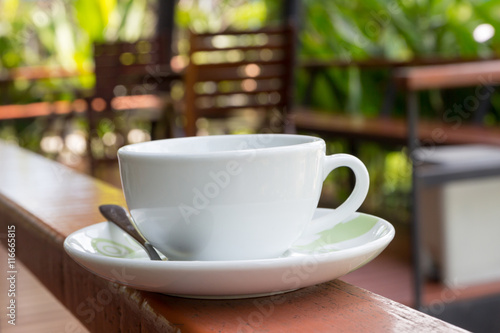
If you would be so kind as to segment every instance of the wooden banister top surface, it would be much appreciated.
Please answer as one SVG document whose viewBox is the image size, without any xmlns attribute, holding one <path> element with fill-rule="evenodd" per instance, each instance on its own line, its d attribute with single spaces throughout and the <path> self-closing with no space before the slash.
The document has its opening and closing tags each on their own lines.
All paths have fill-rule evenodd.
<svg viewBox="0 0 500 333">
<path fill-rule="evenodd" d="M 159 294 L 139 291 L 106 281 L 85 270 L 66 255 L 63 249 L 63 239 L 72 232 L 103 220 L 98 211 L 98 205 L 106 203 L 125 204 L 121 190 L 82 174 L 78 174 L 59 164 L 12 145 L 0 142 L 0 223 L 1 233 L 6 233 L 8 225 L 16 225 L 16 258 L 22 261 L 74 315 L 93 332 L 220 332 L 416 332 L 458 332 L 464 330 L 367 291 L 337 280 L 277 296 L 238 300 L 202 300 L 178 298 Z M 7 238 L 0 238 L 4 245 Z"/>
<path fill-rule="evenodd" d="M 318 112 L 297 108 L 291 117 L 298 131 L 313 132 L 328 137 L 342 137 L 360 140 L 371 140 L 390 144 L 403 145 L 407 144 L 408 128 L 406 119 L 386 118 L 381 117 L 374 119 L 322 112 Z M 435 121 L 420 121 L 418 128 L 418 139 L 430 145 L 461 144 L 487 144 L 500 146 L 500 127 L 482 127 L 463 124 L 455 119 L 442 119 Z"/>
<path fill-rule="evenodd" d="M 480 61 L 461 63 L 437 65 L 417 66 L 399 68 L 394 75 L 394 78 L 399 85 L 405 89 L 414 91 L 432 89 L 441 89 L 473 86 L 498 85 L 500 82 L 500 60 L 491 60 L 489 61 Z"/>
<path fill-rule="evenodd" d="M 0 76 L 0 82 L 10 82 L 16 80 L 27 80 L 31 81 L 35 80 L 52 79 L 60 79 L 76 77 L 84 75 L 88 75 L 93 74 L 89 71 L 77 70 L 69 70 L 62 67 L 48 66 L 30 66 L 28 67 L 19 67 L 4 71 L 3 76 Z"/>
<path fill-rule="evenodd" d="M 68 114 L 72 112 L 81 113 L 87 110 L 87 103 L 83 100 L 79 99 L 72 102 L 68 101 L 57 101 L 52 103 L 48 102 L 40 102 L 25 104 L 0 105 L 0 120 L 16 119 L 40 117 L 54 115 Z M 112 108 L 116 110 L 138 109 L 151 108 L 159 108 L 161 105 L 161 98 L 155 95 L 136 95 L 132 96 L 123 96 L 115 97 L 112 101 Z"/>
<path fill-rule="evenodd" d="M 451 64 L 457 64 L 473 62 L 479 62 L 493 60 L 491 59 L 465 58 L 454 58 L 431 57 L 427 58 L 418 58 L 406 60 L 396 60 L 384 58 L 371 58 L 358 60 L 352 59 L 319 60 L 315 59 L 305 59 L 299 62 L 299 67 L 312 70 L 316 69 L 321 70 L 327 68 L 343 68 L 356 67 L 366 69 L 378 69 L 383 68 L 387 69 L 394 68 L 413 66 L 438 65 Z"/>
</svg>

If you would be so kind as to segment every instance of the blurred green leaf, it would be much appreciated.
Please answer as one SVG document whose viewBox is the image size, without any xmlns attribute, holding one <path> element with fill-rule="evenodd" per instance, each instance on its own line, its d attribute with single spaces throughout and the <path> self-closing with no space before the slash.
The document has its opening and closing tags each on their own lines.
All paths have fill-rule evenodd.
<svg viewBox="0 0 500 333">
<path fill-rule="evenodd" d="M 103 6 L 99 5 L 101 1 L 97 0 L 75 0 L 74 5 L 76 16 L 79 25 L 89 36 L 91 41 L 104 41 L 104 30 L 108 19 L 102 11 Z"/>
<path fill-rule="evenodd" d="M 141 36 L 142 29 L 141 28 L 144 23 L 144 17 L 147 5 L 147 0 L 133 0 L 128 2 L 125 12 L 123 16 L 125 18 L 122 22 L 120 39 L 124 41 L 133 41 L 139 39 Z"/>
</svg>

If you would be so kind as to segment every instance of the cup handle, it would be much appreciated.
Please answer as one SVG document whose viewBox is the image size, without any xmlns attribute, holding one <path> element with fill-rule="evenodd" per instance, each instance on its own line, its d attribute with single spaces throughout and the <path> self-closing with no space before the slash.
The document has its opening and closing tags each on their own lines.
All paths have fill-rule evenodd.
<svg viewBox="0 0 500 333">
<path fill-rule="evenodd" d="M 355 178 L 355 185 L 352 192 L 345 202 L 344 202 L 332 213 L 315 220 L 314 223 L 309 223 L 308 233 L 318 231 L 324 230 L 329 226 L 345 219 L 355 212 L 361 205 L 365 199 L 369 188 L 369 174 L 364 164 L 357 157 L 347 154 L 335 154 L 333 155 L 325 156 L 323 164 L 323 182 L 331 171 L 339 167 L 348 167 L 354 172 Z M 326 223 L 329 225 L 324 225 Z"/>
</svg>

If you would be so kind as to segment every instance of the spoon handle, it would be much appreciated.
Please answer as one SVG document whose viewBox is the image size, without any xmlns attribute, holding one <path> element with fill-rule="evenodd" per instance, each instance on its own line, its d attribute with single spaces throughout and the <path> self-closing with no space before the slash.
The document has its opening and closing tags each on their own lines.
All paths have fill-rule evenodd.
<svg viewBox="0 0 500 333">
<path fill-rule="evenodd" d="M 162 260 L 156 251 L 153 247 L 136 229 L 129 215 L 126 210 L 122 207 L 117 205 L 100 205 L 99 209 L 102 215 L 111 222 L 112 222 L 123 230 L 132 237 L 143 246 L 149 256 L 151 260 Z"/>
</svg>

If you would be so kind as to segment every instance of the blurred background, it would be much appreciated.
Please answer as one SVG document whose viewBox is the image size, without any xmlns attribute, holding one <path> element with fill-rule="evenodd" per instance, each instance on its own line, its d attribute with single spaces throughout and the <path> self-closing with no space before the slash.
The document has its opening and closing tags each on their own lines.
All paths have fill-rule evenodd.
<svg viewBox="0 0 500 333">
<path fill-rule="evenodd" d="M 75 169 L 120 186 L 116 157 L 117 149 L 126 144 L 181 135 L 260 132 L 263 128 L 274 131 L 268 116 L 253 112 L 247 93 L 258 100 L 258 108 L 277 113 L 285 132 L 294 124 L 294 109 L 299 110 L 294 131 L 325 137 L 330 153 L 346 152 L 357 154 L 368 167 L 371 178 L 371 189 L 362 211 L 385 218 L 396 226 L 397 235 L 386 256 L 344 279 L 407 305 L 414 305 L 416 288 L 419 309 L 474 331 L 500 331 L 500 257 L 487 264 L 495 270 L 484 275 L 462 277 L 456 272 L 482 270 L 474 266 L 461 266 L 451 273 L 446 262 L 458 260 L 436 252 L 437 244 L 463 242 L 449 239 L 441 221 L 423 228 L 422 247 L 411 248 L 415 206 L 421 215 L 430 214 L 429 221 L 448 214 L 440 200 L 446 201 L 448 185 L 435 186 L 428 192 L 415 193 L 412 163 L 408 156 L 413 147 L 403 130 L 407 121 L 409 81 L 398 81 L 415 68 L 423 68 L 425 75 L 440 73 L 451 82 L 440 87 L 432 76 L 429 89 L 418 88 L 418 111 L 423 120 L 431 123 L 429 134 L 443 129 L 446 137 L 441 141 L 435 137 L 428 147 L 447 143 L 500 145 L 500 96 L 494 93 L 496 80 L 481 65 L 497 59 L 500 46 L 500 1 L 468 0 L 281 0 L 177 0 L 0 0 L 0 139 L 31 150 Z M 331 174 L 325 184 L 321 206 L 335 207 L 349 195 L 352 182 L 348 169 Z M 230 78 L 223 79 L 222 63 L 238 64 L 238 91 L 234 92 Z M 458 84 L 461 65 L 468 65 L 479 84 Z M 189 130 L 190 115 L 183 112 L 202 108 L 217 109 L 217 113 L 201 112 Z M 500 222 L 493 207 L 480 210 L 493 209 L 490 233 L 497 234 Z M 453 135 L 468 128 L 470 122 L 476 136 L 454 139 Z M 416 206 L 414 199 L 422 194 L 431 200 L 431 206 Z M 497 187 L 485 190 L 480 186 L 476 191 L 490 198 L 498 194 Z M 473 211 L 477 202 L 484 199 L 464 190 Z M 494 247 L 476 250 L 485 257 L 500 250 Z M 414 269 L 422 279 L 423 291 L 414 286 Z M 268 64 L 285 65 L 277 75 Z M 479 235 L 476 243 L 492 243 L 487 237 Z M 473 213 L 474 224 L 481 223 L 481 213 Z M 281 42 L 272 45 L 274 33 L 280 33 Z M 412 251 L 422 252 L 416 264 Z M 194 39 L 198 34 L 203 38 L 198 47 Z M 496 157 L 499 152 L 492 150 L 484 154 Z M 465 151 L 457 151 L 465 159 L 470 159 Z M 208 69 L 204 77 L 194 75 Z M 241 31 L 223 36 L 224 31 Z M 282 91 L 284 95 L 276 95 L 274 88 Z M 274 49 L 282 53 L 275 59 Z M 226 109 L 233 112 L 226 118 Z"/>
</svg>

